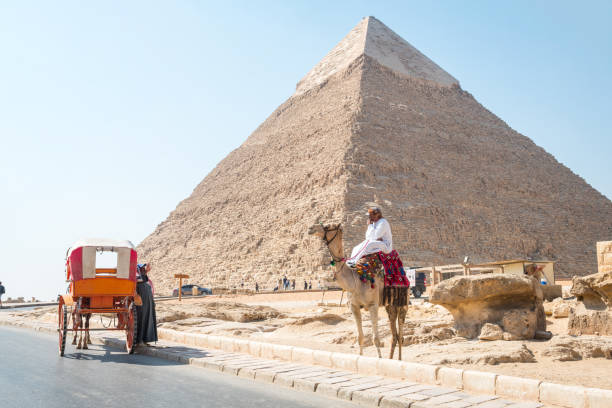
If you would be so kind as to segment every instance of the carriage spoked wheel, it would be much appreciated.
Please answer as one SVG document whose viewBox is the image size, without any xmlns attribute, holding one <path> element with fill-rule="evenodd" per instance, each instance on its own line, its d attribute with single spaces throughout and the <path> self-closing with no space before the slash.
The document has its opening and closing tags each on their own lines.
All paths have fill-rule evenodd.
<svg viewBox="0 0 612 408">
<path fill-rule="evenodd" d="M 129 354 L 133 354 L 135 347 L 134 343 L 137 335 L 137 316 L 136 309 L 134 303 L 130 303 L 129 312 L 127 313 L 126 336 L 126 350 Z"/>
<path fill-rule="evenodd" d="M 58 309 L 58 322 L 59 344 L 59 355 L 64 356 L 65 349 L 66 345 L 67 329 L 67 308 L 62 297 L 60 297 Z"/>
</svg>

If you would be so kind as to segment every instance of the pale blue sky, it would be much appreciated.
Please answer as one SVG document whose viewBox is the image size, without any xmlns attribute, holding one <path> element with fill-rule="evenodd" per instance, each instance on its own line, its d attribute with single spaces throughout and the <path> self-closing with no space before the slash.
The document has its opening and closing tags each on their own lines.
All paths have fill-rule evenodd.
<svg viewBox="0 0 612 408">
<path fill-rule="evenodd" d="M 66 287 L 62 279 L 65 249 L 82 236 L 104 236 L 141 242 L 225 155 L 237 147 L 280 104 L 292 94 L 296 84 L 364 15 L 378 18 L 460 81 L 461 86 L 511 127 L 531 138 L 607 197 L 612 197 L 611 156 L 612 32 L 612 2 L 513 1 L 509 2 L 441 1 L 437 2 L 307 1 L 215 2 L 179 1 L 30 2 L 25 0 L 0 2 L 0 216 L 1 278 L 9 296 L 35 296 L 49 300 Z"/>
</svg>

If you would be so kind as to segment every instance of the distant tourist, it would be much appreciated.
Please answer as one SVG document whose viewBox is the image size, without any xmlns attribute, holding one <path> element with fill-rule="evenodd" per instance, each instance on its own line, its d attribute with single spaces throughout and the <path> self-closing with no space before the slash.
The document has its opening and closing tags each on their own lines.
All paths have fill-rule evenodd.
<svg viewBox="0 0 612 408">
<path fill-rule="evenodd" d="M 279 286 L 278 285 L 274 287 L 273 292 L 275 292 L 279 290 Z"/>
<path fill-rule="evenodd" d="M 147 343 L 158 341 L 156 320 L 155 305 L 153 295 L 153 285 L 148 275 L 151 268 L 150 264 L 146 263 L 138 265 L 137 286 L 137 292 L 142 300 L 142 306 L 136 306 L 137 316 L 137 335 L 134 343 L 141 345 L 148 345 Z"/>
<path fill-rule="evenodd" d="M 308 289 L 308 285 L 305 279 L 304 282 L 304 290 L 307 290 Z"/>
<path fill-rule="evenodd" d="M 308 290 L 312 290 L 312 282 L 310 281 L 308 285 Z"/>
<path fill-rule="evenodd" d="M 291 284 L 292 288 L 292 290 L 295 290 L 296 284 L 296 283 L 295 279 L 293 279 Z"/>
<path fill-rule="evenodd" d="M 259 286 L 257 282 L 255 282 L 255 291 L 258 292 L 259 292 Z"/>
<path fill-rule="evenodd" d="M 2 282 L 0 282 L 0 310 L 2 307 L 2 296 L 5 292 L 5 288 L 2 284 Z"/>
</svg>

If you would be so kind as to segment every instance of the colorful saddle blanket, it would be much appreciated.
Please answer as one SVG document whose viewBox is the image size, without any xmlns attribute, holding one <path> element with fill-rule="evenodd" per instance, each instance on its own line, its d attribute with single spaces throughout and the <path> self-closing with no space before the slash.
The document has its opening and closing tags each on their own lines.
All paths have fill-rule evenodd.
<svg viewBox="0 0 612 408">
<path fill-rule="evenodd" d="M 359 261 L 355 266 L 356 270 L 359 275 L 362 282 L 369 282 L 373 289 L 377 273 L 381 270 L 381 265 L 384 270 L 384 287 L 390 286 L 409 287 L 410 283 L 404 270 L 402 262 L 396 250 L 394 250 L 388 254 L 381 252 L 364 256 Z"/>
</svg>

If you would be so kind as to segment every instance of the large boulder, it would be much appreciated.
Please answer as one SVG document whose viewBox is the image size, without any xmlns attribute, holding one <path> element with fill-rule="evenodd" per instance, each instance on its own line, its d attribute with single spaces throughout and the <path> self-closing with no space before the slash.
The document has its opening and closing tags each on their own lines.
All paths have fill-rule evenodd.
<svg viewBox="0 0 612 408">
<path fill-rule="evenodd" d="M 609 337 L 593 336 L 587 336 L 575 337 L 567 335 L 558 335 L 550 342 L 542 354 L 558 361 L 573 361 L 590 358 L 601 358 L 612 359 L 612 341 Z"/>
<path fill-rule="evenodd" d="M 569 312 L 568 333 L 572 335 L 592 334 L 603 335 L 612 335 L 612 270 L 607 271 L 582 277 L 574 277 L 572 283 L 571 294 L 576 296 L 577 304 L 575 308 Z"/>
<path fill-rule="evenodd" d="M 461 276 L 443 281 L 434 288 L 430 297 L 430 302 L 444 307 L 453 315 L 455 327 L 459 336 L 470 338 L 475 338 L 480 335 L 483 327 L 487 322 L 499 326 L 503 331 L 503 338 L 507 340 L 532 339 L 536 337 L 536 332 L 546 331 L 546 322 L 543 304 L 543 295 L 539 281 L 535 277 L 506 274 L 485 274 L 472 276 Z"/>
</svg>

